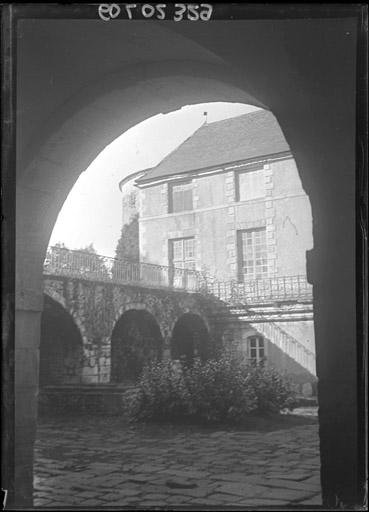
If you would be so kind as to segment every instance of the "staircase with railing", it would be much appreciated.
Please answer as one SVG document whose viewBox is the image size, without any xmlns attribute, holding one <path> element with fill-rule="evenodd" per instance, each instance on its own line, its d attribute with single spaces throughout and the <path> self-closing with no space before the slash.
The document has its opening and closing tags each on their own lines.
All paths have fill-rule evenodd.
<svg viewBox="0 0 369 512">
<path fill-rule="evenodd" d="M 304 346 L 304 345 L 273 322 L 261 322 L 256 324 L 251 324 L 257 331 L 274 344 L 290 357 L 298 363 L 304 368 L 308 370 L 312 375 L 316 375 L 315 360 L 315 354 Z"/>
</svg>

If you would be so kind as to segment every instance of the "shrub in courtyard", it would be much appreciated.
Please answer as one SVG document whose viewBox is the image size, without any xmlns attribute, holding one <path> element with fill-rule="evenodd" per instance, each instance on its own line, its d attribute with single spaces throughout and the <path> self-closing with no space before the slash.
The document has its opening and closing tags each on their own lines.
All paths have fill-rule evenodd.
<svg viewBox="0 0 369 512">
<path fill-rule="evenodd" d="M 249 382 L 249 376 L 244 367 L 229 357 L 224 356 L 214 360 L 209 360 L 202 364 L 200 361 L 196 361 L 192 368 L 187 369 L 184 374 L 185 383 L 188 391 L 189 409 L 190 415 L 207 422 L 212 421 L 226 421 L 228 420 L 239 421 L 245 418 L 250 412 L 256 408 L 256 396 Z"/>
<path fill-rule="evenodd" d="M 186 367 L 178 362 L 168 361 L 153 364 L 146 366 L 127 407 L 132 419 L 155 420 L 186 420 L 206 422 L 239 422 L 247 418 L 250 413 L 276 413 L 287 407 L 293 408 L 295 395 L 290 384 L 276 370 L 249 364 L 231 355 L 225 355 L 202 363 L 197 359 L 191 367 Z"/>
<path fill-rule="evenodd" d="M 177 419 L 186 415 L 188 404 L 188 391 L 185 385 L 183 373 L 181 366 L 170 360 L 155 363 L 145 367 L 136 387 L 130 398 L 128 406 L 128 412 L 133 419 L 149 419 L 153 420 L 172 419 Z"/>
<path fill-rule="evenodd" d="M 276 413 L 286 408 L 291 409 L 295 406 L 296 400 L 296 393 L 294 390 L 293 385 L 276 370 L 274 368 L 270 368 L 258 365 L 249 365 L 248 370 L 250 387 L 254 390 L 256 397 L 256 407 L 258 412 L 263 413 Z"/>
</svg>

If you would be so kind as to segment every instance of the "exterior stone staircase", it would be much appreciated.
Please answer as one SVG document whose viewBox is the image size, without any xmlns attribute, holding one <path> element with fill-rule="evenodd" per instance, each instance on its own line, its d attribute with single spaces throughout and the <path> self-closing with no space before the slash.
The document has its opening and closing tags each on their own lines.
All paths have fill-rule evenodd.
<svg viewBox="0 0 369 512">
<path fill-rule="evenodd" d="M 308 350 L 302 343 L 285 331 L 275 323 L 271 322 L 260 322 L 256 323 L 251 323 L 252 327 L 272 343 L 279 347 L 281 350 L 307 370 L 316 377 L 315 355 L 312 351 Z"/>
<path fill-rule="evenodd" d="M 209 308 L 208 306 L 208 314 L 213 317 L 215 323 L 221 330 L 226 325 L 239 327 L 246 323 L 254 329 L 261 335 L 278 347 L 281 351 L 287 355 L 316 378 L 316 369 L 315 354 L 304 346 L 300 341 L 288 333 L 276 323 L 269 320 L 265 322 L 266 318 L 265 313 L 256 313 L 252 316 L 258 321 L 253 322 L 234 313 L 233 306 L 214 297 Z"/>
</svg>

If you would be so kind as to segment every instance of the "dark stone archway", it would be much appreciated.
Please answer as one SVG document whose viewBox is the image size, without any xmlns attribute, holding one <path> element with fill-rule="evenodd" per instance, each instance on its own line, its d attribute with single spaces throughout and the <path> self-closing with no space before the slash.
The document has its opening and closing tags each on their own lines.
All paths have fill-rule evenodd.
<svg viewBox="0 0 369 512">
<path fill-rule="evenodd" d="M 40 387 L 51 385 L 76 384 L 81 382 L 82 370 L 82 360 L 83 352 L 81 335 L 71 315 L 59 304 L 47 296 L 45 296 L 44 309 L 41 319 L 40 354 L 40 359 L 39 382 Z"/>
<path fill-rule="evenodd" d="M 202 361 L 206 360 L 209 354 L 209 332 L 203 319 L 198 315 L 190 313 L 186 313 L 179 318 L 175 324 L 172 335 L 171 344 L 171 358 L 177 360 L 183 360 L 185 364 L 192 365 L 195 358 L 199 357 Z"/>
<path fill-rule="evenodd" d="M 153 361 L 162 359 L 163 341 L 160 329 L 154 317 L 148 312 L 144 310 L 127 310 L 121 317 L 116 324 L 113 331 L 111 341 L 111 382 L 118 383 L 135 381 L 140 375 L 145 365 Z"/>
<path fill-rule="evenodd" d="M 363 458 L 359 461 L 358 447 L 364 438 L 362 416 L 365 412 L 364 398 L 358 401 L 358 371 L 362 368 L 361 351 L 357 349 L 356 303 L 360 309 L 363 303 L 355 288 L 355 236 L 362 231 L 355 232 L 355 163 L 356 93 L 357 65 L 357 28 L 366 26 L 361 5 L 328 14 L 326 7 L 316 19 L 281 20 L 279 11 L 273 14 L 268 5 L 268 19 L 250 19 L 233 22 L 217 20 L 206 24 L 131 22 L 116 20 L 113 24 L 83 19 L 81 31 L 76 20 L 37 20 L 33 12 L 30 20 L 18 20 L 16 14 L 3 19 L 6 30 L 17 35 L 17 54 L 6 60 L 8 76 L 16 77 L 17 97 L 13 90 L 7 99 L 6 133 L 11 147 L 17 142 L 17 155 L 8 156 L 6 170 L 7 200 L 5 218 L 12 224 L 14 203 L 16 207 L 16 237 L 11 233 L 6 240 L 7 254 L 16 254 L 16 269 L 12 261 L 8 266 L 5 291 L 9 336 L 4 351 L 9 364 L 5 405 L 10 421 L 4 438 L 9 439 L 6 466 L 10 465 L 4 485 L 18 506 L 32 507 L 32 469 L 37 410 L 38 354 L 42 300 L 42 264 L 53 225 L 63 203 L 79 174 L 107 144 L 130 127 L 151 115 L 176 109 L 186 104 L 207 101 L 245 101 L 253 94 L 276 115 L 297 162 L 304 189 L 310 198 L 314 220 L 314 249 L 308 255 L 308 279 L 314 286 L 314 295 L 323 497 L 324 504 L 341 506 L 362 503 L 364 488 L 361 484 L 365 471 Z M 211 81 L 203 78 L 214 65 L 219 71 Z M 14 172 L 17 167 L 17 195 L 15 199 Z M 240 70 L 241 76 L 232 81 L 234 70 Z M 17 104 L 17 123 L 12 122 Z M 119 69 L 116 87 L 110 83 L 117 75 Z M 122 47 L 128 49 L 122 58 Z"/>
</svg>

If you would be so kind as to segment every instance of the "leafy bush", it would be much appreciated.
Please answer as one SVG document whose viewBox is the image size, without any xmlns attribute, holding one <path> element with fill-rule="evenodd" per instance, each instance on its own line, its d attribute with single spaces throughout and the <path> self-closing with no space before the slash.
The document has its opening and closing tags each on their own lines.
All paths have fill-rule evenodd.
<svg viewBox="0 0 369 512">
<path fill-rule="evenodd" d="M 187 390 L 188 388 L 189 410 L 191 416 L 207 421 L 240 420 L 256 408 L 256 396 L 253 389 L 249 384 L 249 377 L 242 367 L 233 360 L 227 357 L 223 357 L 216 360 L 209 360 L 202 364 L 197 360 L 193 366 L 186 371 L 184 376 Z"/>
<path fill-rule="evenodd" d="M 180 365 L 176 365 L 173 361 L 168 360 L 155 363 L 145 367 L 135 390 L 132 394 L 128 408 L 130 416 L 136 419 L 146 419 L 159 420 L 164 418 L 175 419 L 183 416 L 187 413 L 186 409 L 188 404 L 188 391 L 185 385 L 184 377 L 182 369 Z"/>
<path fill-rule="evenodd" d="M 261 366 L 251 365 L 248 368 L 249 378 L 249 382 L 256 395 L 256 405 L 257 411 L 261 413 L 278 412 L 286 408 L 293 409 L 296 402 L 296 394 L 291 383 L 281 375 L 278 371 L 273 368 L 269 368 Z"/>
<path fill-rule="evenodd" d="M 138 420 L 162 420 L 166 421 L 181 420 L 208 422 L 236 422 L 244 420 L 251 413 L 275 413 L 287 407 L 293 408 L 294 396 L 291 385 L 275 370 L 248 364 L 228 355 L 203 362 L 196 360 L 192 367 L 187 367 L 176 361 L 164 361 L 146 366 L 127 407 L 131 418 Z"/>
</svg>

